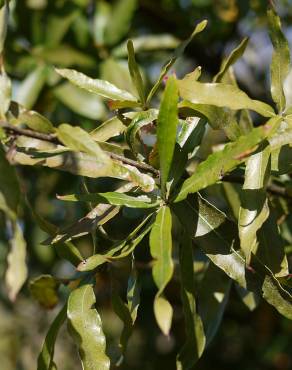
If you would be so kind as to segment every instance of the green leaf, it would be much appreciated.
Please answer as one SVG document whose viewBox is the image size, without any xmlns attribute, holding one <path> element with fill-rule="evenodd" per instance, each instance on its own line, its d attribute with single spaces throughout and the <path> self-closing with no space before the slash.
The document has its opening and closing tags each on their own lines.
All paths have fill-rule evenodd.
<svg viewBox="0 0 292 370">
<path fill-rule="evenodd" d="M 135 52 L 133 42 L 132 40 L 129 40 L 127 44 L 128 56 L 128 62 L 129 70 L 132 80 L 133 83 L 136 89 L 139 96 L 140 100 L 144 107 L 146 101 L 144 84 L 143 81 L 142 76 L 140 72 L 139 67 L 136 61 L 135 56 Z"/>
<path fill-rule="evenodd" d="M 111 46 L 117 43 L 126 35 L 129 30 L 131 26 L 131 21 L 137 6 L 137 0 L 116 0 L 111 13 L 110 20 L 107 24 L 105 29 L 104 40 L 105 44 Z"/>
<path fill-rule="evenodd" d="M 16 219 L 17 210 L 20 199 L 20 190 L 15 168 L 10 165 L 5 156 L 5 153 L 1 145 L 0 150 L 0 209 L 5 212 L 10 219 Z"/>
<path fill-rule="evenodd" d="M 145 195 L 138 196 L 136 197 L 121 193 L 113 192 L 108 192 L 106 193 L 99 193 L 79 194 L 75 194 L 62 196 L 58 196 L 58 199 L 66 201 L 78 201 L 99 203 L 116 205 L 117 206 L 124 206 L 134 208 L 153 208 L 157 207 L 160 203 L 156 199 L 156 201 L 152 199 Z"/>
<path fill-rule="evenodd" d="M 6 271 L 5 280 L 8 291 L 8 295 L 11 301 L 15 301 L 16 297 L 26 280 L 28 272 L 27 273 L 26 256 L 26 243 L 23 236 L 22 231 L 19 225 L 16 222 L 13 226 L 13 235 L 10 241 L 10 245 L 11 249 L 7 258 L 8 266 Z"/>
<path fill-rule="evenodd" d="M 116 292 L 114 292 L 112 296 L 112 303 L 113 309 L 117 315 L 123 323 L 124 326 L 121 334 L 120 343 L 121 348 L 123 353 L 125 353 L 128 341 L 132 333 L 133 329 L 133 323 L 131 315 L 128 307 L 127 306 Z"/>
<path fill-rule="evenodd" d="M 180 102 L 178 106 L 180 111 L 185 115 L 189 116 L 193 116 L 193 115 L 207 119 L 208 123 L 214 130 L 221 129 L 225 131 L 227 137 L 231 140 L 236 140 L 240 135 L 240 129 L 233 114 L 230 112 L 226 111 L 226 109 L 210 105 L 202 104 L 195 104 L 185 100 Z"/>
<path fill-rule="evenodd" d="M 132 40 L 136 53 L 143 52 L 159 51 L 163 49 L 173 49 L 177 47 L 180 41 L 171 34 L 156 34 L 154 35 L 143 35 L 133 38 Z M 112 55 L 119 58 L 127 56 L 127 47 L 126 43 L 122 43 L 116 47 L 112 51 Z"/>
<path fill-rule="evenodd" d="M 58 138 L 63 144 L 69 148 L 74 151 L 81 151 L 87 153 L 96 157 L 98 161 L 100 166 L 105 167 L 110 167 L 111 161 L 109 157 L 101 150 L 99 146 L 92 138 L 89 133 L 88 133 L 80 127 L 76 126 L 72 126 L 68 124 L 62 124 L 56 129 Z"/>
<path fill-rule="evenodd" d="M 157 124 L 157 139 L 159 156 L 161 177 L 161 189 L 162 197 L 166 197 L 167 191 L 166 187 L 172 162 L 173 158 L 174 151 L 177 133 L 178 119 L 178 110 L 177 106 L 178 100 L 178 91 L 177 82 L 175 77 L 170 77 L 167 82 L 165 91 L 162 100 L 159 112 Z"/>
<path fill-rule="evenodd" d="M 277 210 L 272 205 L 272 203 L 269 204 L 270 212 L 269 216 L 258 232 L 258 239 L 259 243 L 257 248 L 254 253 L 263 264 L 268 267 L 271 272 L 277 277 L 284 277 L 289 275 L 289 270 L 287 257 L 285 253 L 285 247 L 287 242 L 283 238 L 279 231 L 277 215 Z"/>
<path fill-rule="evenodd" d="M 258 152 L 249 158 L 246 163 L 245 178 L 242 192 L 241 193 L 241 206 L 239 212 L 238 222 L 239 228 L 239 233 L 241 248 L 245 256 L 247 265 L 249 265 L 252 253 L 258 245 L 257 232 L 269 216 L 269 210 L 266 192 L 266 186 L 269 179 L 271 162 L 270 161 L 270 145 L 262 145 Z"/>
<path fill-rule="evenodd" d="M 137 316 L 138 309 L 140 304 L 140 284 L 139 284 L 136 270 L 133 268 L 128 280 L 127 295 L 127 305 L 131 315 L 132 321 L 134 323 L 135 323 Z"/>
<path fill-rule="evenodd" d="M 127 256 L 134 251 L 136 247 L 143 239 L 147 235 L 151 229 L 153 224 L 153 218 L 151 213 L 131 232 L 125 240 L 114 245 L 112 247 L 107 253 L 103 254 L 97 254 L 92 256 L 80 263 L 78 267 L 78 271 L 91 271 L 106 262 L 110 262 L 113 260 L 123 258 Z"/>
<path fill-rule="evenodd" d="M 250 291 L 245 288 L 241 287 L 240 285 L 236 284 L 235 287 L 238 294 L 244 304 L 250 311 L 254 311 L 257 307 L 259 303 L 260 299 L 260 295 L 255 292 Z"/>
<path fill-rule="evenodd" d="M 200 316 L 197 311 L 196 293 L 194 283 L 194 275 L 192 243 L 190 238 L 185 235 L 183 236 L 180 251 L 180 259 L 181 293 L 184 315 L 186 335 L 186 341 L 177 357 L 177 370 L 190 370 L 201 356 L 204 350 L 206 340 L 202 321 Z"/>
<path fill-rule="evenodd" d="M 77 66 L 84 69 L 94 68 L 95 64 L 95 60 L 90 56 L 76 49 L 71 46 L 64 44 L 60 44 L 60 45 L 48 48 L 46 47 L 37 47 L 32 50 L 32 54 L 34 58 L 39 59 L 43 61 L 50 66 L 49 67 L 57 65 L 64 68 L 73 66 Z M 57 77 L 53 69 L 49 68 L 49 76 L 52 80 L 54 82 Z"/>
<path fill-rule="evenodd" d="M 175 200 L 176 203 L 186 198 L 189 193 L 194 193 L 215 183 L 223 176 L 235 168 L 241 163 L 245 161 L 256 149 L 258 144 L 266 138 L 273 130 L 282 119 L 278 117 L 271 119 L 266 125 L 254 129 L 248 134 L 231 143 L 225 145 L 224 149 L 218 152 L 212 154 L 203 162 L 199 164 L 194 174 L 184 182 Z"/>
<path fill-rule="evenodd" d="M 146 103 L 148 104 L 149 103 L 159 87 L 164 78 L 167 74 L 178 58 L 179 57 L 183 54 L 185 49 L 192 40 L 194 36 L 203 31 L 207 25 L 207 20 L 205 20 L 197 24 L 193 32 L 189 38 L 181 43 L 175 50 L 171 59 L 164 65 L 162 69 L 159 77 L 157 81 L 153 87 L 152 88 L 148 95 Z"/>
<path fill-rule="evenodd" d="M 189 78 L 187 76 L 183 79 L 178 81 L 179 93 L 182 98 L 196 104 L 202 104 L 213 105 L 219 107 L 225 107 L 233 110 L 248 109 L 256 112 L 265 117 L 271 117 L 275 115 L 273 108 L 267 104 L 260 101 L 251 99 L 248 95 L 237 87 L 231 84 L 219 83 L 202 83 Z"/>
<path fill-rule="evenodd" d="M 59 300 L 58 298 L 57 291 L 59 284 L 57 280 L 50 275 L 42 275 L 30 281 L 29 286 L 32 297 L 38 301 L 40 305 L 47 309 L 54 308 L 57 304 Z"/>
<path fill-rule="evenodd" d="M 129 71 L 128 64 L 125 60 L 120 60 L 109 57 L 100 64 L 100 78 L 109 82 L 114 85 L 120 89 L 128 92 L 137 99 L 137 91 L 133 82 Z M 138 106 L 140 106 L 140 103 L 134 102 L 131 103 L 128 101 L 129 106 L 134 103 Z M 109 106 L 111 106 L 114 102 L 110 102 Z M 126 104 L 125 100 L 121 103 Z M 119 101 L 115 101 L 116 105 Z"/>
<path fill-rule="evenodd" d="M 249 40 L 248 38 L 244 38 L 241 43 L 237 46 L 223 62 L 221 66 L 220 70 L 213 79 L 213 82 L 221 82 L 226 73 L 230 67 L 232 65 L 242 56 L 245 50 Z"/>
<path fill-rule="evenodd" d="M 11 82 L 10 78 L 7 75 L 5 71 L 3 66 L 0 66 L 0 119 L 5 120 L 7 111 L 8 111 L 10 105 L 11 99 L 11 88 L 12 90 Z"/>
<path fill-rule="evenodd" d="M 35 104 L 38 98 L 40 93 L 44 86 L 47 79 L 48 70 L 46 65 L 39 65 L 36 69 L 29 74 L 21 84 L 17 87 L 15 100 L 26 108 L 31 109 Z"/>
<path fill-rule="evenodd" d="M 46 336 L 42 349 L 38 357 L 37 364 L 37 370 L 53 370 L 55 365 L 53 361 L 55 347 L 55 343 L 57 338 L 58 333 L 62 325 L 65 321 L 67 316 L 67 302 L 62 309 L 58 314 L 51 325 Z"/>
<path fill-rule="evenodd" d="M 36 139 L 20 136 L 17 140 L 17 148 L 13 158 L 16 163 L 27 165 L 40 165 L 72 173 L 73 174 L 92 178 L 105 177 L 112 177 L 131 182 L 133 184 L 140 187 L 144 192 L 150 192 L 154 189 L 155 181 L 150 175 L 142 173 L 135 167 L 116 160 L 110 160 L 109 164 L 102 162 L 94 156 L 79 152 L 74 152 L 62 146 Z M 67 136 L 68 144 L 73 145 L 80 148 L 90 144 L 85 137 L 85 142 L 81 143 L 76 137 L 71 140 Z"/>
<path fill-rule="evenodd" d="M 204 331 L 206 339 L 206 347 L 210 344 L 218 330 L 227 304 L 232 283 L 226 274 L 212 263 L 211 262 L 208 268 L 200 285 L 198 294 L 199 310 L 199 314 L 203 323 Z"/>
<path fill-rule="evenodd" d="M 60 15 L 57 14 L 59 13 L 52 14 L 48 19 L 45 35 L 46 35 L 46 41 L 45 43 L 46 47 L 58 46 L 68 31 L 74 20 L 80 15 L 79 13 L 76 9 L 65 15 L 64 14 Z"/>
<path fill-rule="evenodd" d="M 71 69 L 56 69 L 56 72 L 60 74 L 63 77 L 69 80 L 70 82 L 79 87 L 86 90 L 86 91 L 100 95 L 108 99 L 135 102 L 137 101 L 136 97 L 126 91 L 120 89 L 115 86 L 107 81 L 97 79 L 93 79 L 81 73 Z"/>
<path fill-rule="evenodd" d="M 105 42 L 104 38 L 105 30 L 110 19 L 111 9 L 111 5 L 104 1 L 97 1 L 96 5 L 93 22 L 93 34 L 95 43 L 98 47 L 103 46 Z"/>
<path fill-rule="evenodd" d="M 106 340 L 102 329 L 102 325 L 100 317 L 97 311 L 93 307 L 96 301 L 92 284 L 86 284 L 72 291 L 69 297 L 67 310 L 68 326 L 70 334 L 77 345 L 84 370 L 105 370 L 110 368 L 110 362 L 105 352 L 106 346 Z"/>
<path fill-rule="evenodd" d="M 95 129 L 89 133 L 94 140 L 104 142 L 115 136 L 117 136 L 123 133 L 126 129 L 126 127 L 119 118 L 115 117 L 113 117 L 103 123 Z"/>
<path fill-rule="evenodd" d="M 168 301 L 161 296 L 166 286 L 172 277 L 174 269 L 172 258 L 172 237 L 171 233 L 172 225 L 172 221 L 170 209 L 166 206 L 163 206 L 158 213 L 150 234 L 150 251 L 154 261 L 152 272 L 153 278 L 158 290 L 154 302 L 154 311 L 157 323 L 164 334 L 168 335 L 171 326 L 172 316 L 172 308 Z"/>
<path fill-rule="evenodd" d="M 138 158 L 143 157 L 141 153 L 141 146 L 145 145 L 140 143 L 143 142 L 143 133 L 140 131 L 145 127 L 147 131 L 147 126 L 153 125 L 154 121 L 157 119 L 158 111 L 155 109 L 150 109 L 146 111 L 137 112 L 133 117 L 131 122 L 126 131 L 125 136 L 128 144 L 133 152 Z"/>
<path fill-rule="evenodd" d="M 10 106 L 9 113 L 7 114 L 9 122 L 14 125 L 18 125 L 23 124 L 27 125 L 31 129 L 43 133 L 54 133 L 55 129 L 52 123 L 45 117 L 37 112 L 32 110 L 28 110 L 16 102 L 12 102 Z"/>
<path fill-rule="evenodd" d="M 100 97 L 92 94 L 73 85 L 68 82 L 63 84 L 59 86 L 53 90 L 55 96 L 65 105 L 74 112 L 85 117 L 95 120 L 99 120 L 105 117 L 106 113 L 106 109 Z"/>
<path fill-rule="evenodd" d="M 69 242 L 65 243 L 58 243 L 54 245 L 55 250 L 57 254 L 60 258 L 64 259 L 70 262 L 75 266 L 79 264 L 83 259 L 83 258 L 79 251 L 75 246 L 73 243 Z M 42 230 L 52 236 L 54 236 L 58 231 L 58 227 L 52 224 L 39 215 L 31 206 L 28 202 L 28 204 L 33 216 L 35 221 L 36 221 L 41 230 Z"/>
<path fill-rule="evenodd" d="M 7 0 L 3 0 L 2 3 L 0 10 L 0 54 L 2 54 L 4 47 L 5 40 L 6 38 L 7 28 L 9 17 L 9 5 Z"/>
<path fill-rule="evenodd" d="M 281 29 L 281 22 L 279 17 L 273 8 L 272 8 L 267 11 L 268 19 L 270 37 L 274 48 L 271 65 L 271 91 L 272 97 L 277 106 L 280 113 L 285 109 L 286 103 L 283 87 L 284 82 L 289 72 L 290 66 L 290 53 L 289 46 L 288 42 L 283 33 Z"/>
<path fill-rule="evenodd" d="M 200 197 L 189 197 L 185 202 L 174 205 L 174 210 L 186 230 L 195 240 L 195 242 L 215 265 L 225 272 L 229 277 L 237 282 L 241 286 L 257 294 L 261 293 L 267 301 L 277 309 L 280 313 L 286 317 L 291 318 L 292 312 L 292 298 L 288 291 L 283 288 L 275 277 L 271 270 L 257 259 L 253 259 L 251 269 L 246 269 L 245 261 L 241 254 L 236 250 L 237 242 L 237 234 L 235 225 L 226 218 L 225 214 Z"/>
</svg>

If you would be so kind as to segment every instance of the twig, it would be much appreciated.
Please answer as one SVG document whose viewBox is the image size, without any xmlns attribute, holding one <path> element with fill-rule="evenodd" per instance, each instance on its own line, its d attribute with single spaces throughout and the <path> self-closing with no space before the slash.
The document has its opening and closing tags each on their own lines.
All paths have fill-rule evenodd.
<svg viewBox="0 0 292 370">
<path fill-rule="evenodd" d="M 59 140 L 57 139 L 56 135 L 52 134 L 46 134 L 38 132 L 28 129 L 24 129 L 10 124 L 2 121 L 0 121 L 0 127 L 4 128 L 7 132 L 16 135 L 21 135 L 46 141 L 48 141 L 57 144 L 59 143 Z"/>
<path fill-rule="evenodd" d="M 8 133 L 15 135 L 20 135 L 37 139 L 50 142 L 56 144 L 62 144 L 58 139 L 55 134 L 46 134 L 27 129 L 20 128 L 12 125 L 6 122 L 0 121 L 0 127 L 4 128 Z M 155 176 L 159 177 L 160 172 L 156 169 L 150 165 L 145 163 L 139 162 L 122 156 L 115 153 L 105 151 L 111 158 L 140 169 L 146 171 L 153 173 Z"/>
</svg>

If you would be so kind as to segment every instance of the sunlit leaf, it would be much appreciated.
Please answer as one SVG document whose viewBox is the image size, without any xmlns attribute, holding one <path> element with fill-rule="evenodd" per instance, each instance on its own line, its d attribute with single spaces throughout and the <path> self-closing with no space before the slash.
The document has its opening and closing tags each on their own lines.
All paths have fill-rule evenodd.
<svg viewBox="0 0 292 370">
<path fill-rule="evenodd" d="M 3 66 L 0 66 L 0 118 L 5 121 L 5 117 L 7 112 L 8 111 L 11 100 L 11 81 L 9 77 L 7 75 L 5 71 Z"/>
<path fill-rule="evenodd" d="M 282 112 L 285 108 L 286 103 L 285 99 L 285 95 L 283 89 L 283 85 L 286 78 L 289 72 L 290 66 L 290 54 L 289 45 L 281 29 L 281 22 L 279 17 L 273 8 L 270 8 L 267 13 L 269 26 L 270 36 L 274 49 L 271 65 L 271 93 L 274 101 L 277 105 L 279 112 Z"/>
<path fill-rule="evenodd" d="M 224 60 L 222 64 L 219 72 L 214 77 L 213 82 L 221 82 L 223 78 L 230 66 L 234 64 L 243 54 L 249 41 L 248 38 L 244 38 L 240 44 L 234 49 L 232 51 L 228 57 Z"/>
<path fill-rule="evenodd" d="M 9 1 L 4 0 L 2 3 L 0 10 L 0 53 L 2 53 L 4 47 L 4 43 L 6 38 L 7 29 L 9 14 Z"/>
<path fill-rule="evenodd" d="M 172 308 L 168 301 L 163 297 L 161 296 L 166 286 L 172 278 L 174 268 L 172 258 L 172 237 L 171 233 L 172 225 L 172 221 L 170 209 L 166 206 L 165 206 L 160 209 L 157 215 L 156 219 L 151 231 L 150 238 L 150 251 L 154 261 L 152 272 L 153 278 L 158 290 L 154 302 L 154 311 L 157 323 L 164 334 L 168 334 L 171 326 L 172 316 Z"/>
<path fill-rule="evenodd" d="M 266 194 L 266 187 L 270 174 L 270 145 L 261 148 L 258 152 L 250 157 L 246 162 L 245 179 L 242 192 L 241 193 L 241 205 L 238 219 L 239 231 L 239 235 L 241 243 L 241 248 L 245 256 L 247 265 L 250 263 L 251 254 L 255 249 L 258 243 L 257 236 L 257 232 L 269 216 L 269 211 L 268 202 Z"/>
<path fill-rule="evenodd" d="M 152 88 L 148 95 L 147 99 L 147 103 L 149 103 L 159 87 L 164 78 L 167 74 L 178 58 L 183 54 L 185 49 L 192 40 L 194 36 L 203 31 L 207 25 L 207 21 L 205 20 L 197 24 L 193 32 L 189 38 L 181 43 L 175 50 L 171 59 L 165 64 L 160 73 L 159 77 L 157 81 Z"/>
<path fill-rule="evenodd" d="M 96 161 L 98 161 L 100 166 L 110 167 L 111 163 L 110 158 L 101 150 L 99 146 L 86 131 L 81 128 L 77 126 L 72 126 L 68 124 L 62 124 L 56 129 L 57 135 L 60 141 L 69 148 L 75 151 L 81 151 L 87 153 L 96 157 Z"/>
<path fill-rule="evenodd" d="M 64 83 L 56 88 L 54 91 L 55 96 L 65 105 L 73 111 L 85 117 L 96 120 L 104 118 L 106 111 L 105 106 L 99 96 L 95 96 L 84 90 L 82 90 L 75 86 L 69 83 Z"/>
<path fill-rule="evenodd" d="M 118 206 L 123 206 L 135 208 L 151 208 L 159 206 L 159 202 L 152 199 L 145 195 L 138 196 L 136 197 L 121 193 L 111 192 L 107 193 L 99 193 L 79 194 L 75 194 L 62 196 L 58 196 L 58 199 L 66 201 L 77 201 L 90 202 L 97 203 L 110 204 Z"/>
<path fill-rule="evenodd" d="M 141 35 L 131 39 L 132 40 L 136 53 L 143 52 L 149 52 L 157 50 L 168 49 L 175 49 L 179 44 L 179 40 L 171 34 L 156 34 L 154 35 Z M 122 43 L 113 49 L 112 54 L 116 57 L 125 57 L 127 54 L 127 47 L 126 43 Z"/>
<path fill-rule="evenodd" d="M 138 65 L 135 58 L 135 52 L 133 42 L 132 40 L 129 40 L 127 44 L 128 56 L 128 61 L 129 71 L 134 85 L 136 89 L 139 96 L 140 100 L 143 105 L 145 104 L 146 97 L 145 96 L 145 90 L 143 81 L 141 73 Z"/>
<path fill-rule="evenodd" d="M 135 102 L 137 99 L 127 91 L 123 91 L 107 81 L 97 79 L 93 79 L 81 73 L 74 70 L 66 69 L 56 69 L 57 73 L 58 73 L 63 77 L 67 79 L 72 83 L 77 86 L 88 91 L 89 92 L 97 94 L 109 99 L 114 100 L 123 100 Z"/>
<path fill-rule="evenodd" d="M 166 87 L 164 95 L 161 104 L 158 117 L 157 126 L 157 138 L 159 157 L 160 164 L 161 182 L 161 187 L 162 197 L 166 197 L 167 191 L 166 186 L 173 158 L 174 151 L 177 133 L 178 119 L 178 111 L 177 107 L 178 97 L 178 90 L 176 78 L 172 77 L 168 81 Z"/>
<path fill-rule="evenodd" d="M 224 130 L 227 136 L 231 140 L 236 140 L 240 135 L 240 129 L 233 114 L 232 114 L 225 109 L 220 107 L 210 105 L 202 104 L 198 104 L 192 103 L 189 101 L 185 100 L 180 102 L 178 106 L 180 110 L 184 115 L 193 116 L 193 115 L 207 119 L 208 122 L 213 129 L 220 129 Z"/>
<path fill-rule="evenodd" d="M 15 98 L 16 102 L 24 106 L 25 108 L 30 109 L 34 106 L 45 83 L 47 78 L 48 71 L 47 66 L 43 65 L 39 65 L 36 69 L 31 72 L 21 83 L 17 88 Z"/>
<path fill-rule="evenodd" d="M 90 271 L 103 264 L 106 262 L 110 262 L 116 259 L 124 258 L 134 251 L 136 247 L 150 231 L 152 227 L 153 223 L 153 217 L 151 213 L 128 235 L 126 239 L 121 242 L 119 242 L 112 246 L 109 251 L 103 254 L 97 254 L 90 257 L 78 265 L 78 271 Z"/>
<path fill-rule="evenodd" d="M 54 133 L 55 131 L 53 124 L 45 117 L 37 112 L 32 110 L 28 110 L 16 102 L 12 102 L 9 110 L 8 117 L 9 123 L 16 125 L 25 124 L 31 129 L 43 133 Z"/>
<path fill-rule="evenodd" d="M 213 105 L 219 107 L 224 107 L 232 109 L 232 110 L 247 109 L 255 111 L 265 117 L 271 117 L 275 115 L 273 108 L 266 103 L 256 100 L 251 99 L 247 94 L 234 85 L 222 83 L 205 83 L 196 81 L 186 78 L 178 81 L 180 96 L 184 99 L 196 104 L 202 104 Z"/>
<path fill-rule="evenodd" d="M 11 301 L 15 301 L 17 295 L 20 290 L 25 282 L 28 274 L 26 262 L 26 243 L 24 239 L 22 231 L 19 225 L 15 224 L 13 227 L 13 235 L 10 241 L 10 250 L 9 254 L 7 258 L 8 262 L 8 265 L 5 277 L 5 280 L 8 291 L 8 294 Z"/>
<path fill-rule="evenodd" d="M 175 200 L 177 202 L 185 199 L 188 194 L 196 192 L 218 181 L 222 177 L 248 158 L 256 149 L 258 144 L 267 137 L 276 125 L 280 122 L 281 118 L 275 117 L 268 122 L 267 126 L 263 126 L 253 129 L 249 134 L 242 136 L 237 140 L 226 145 L 223 150 L 211 154 L 205 161 L 199 164 L 194 174 L 184 182 Z"/>
<path fill-rule="evenodd" d="M 70 295 L 68 301 L 67 314 L 69 331 L 78 348 L 82 364 L 83 370 L 104 370 L 110 368 L 110 362 L 105 352 L 106 346 L 106 342 L 102 327 L 101 319 L 97 311 L 94 307 L 96 301 L 93 288 L 91 284 L 86 284 L 74 290 Z"/>
</svg>

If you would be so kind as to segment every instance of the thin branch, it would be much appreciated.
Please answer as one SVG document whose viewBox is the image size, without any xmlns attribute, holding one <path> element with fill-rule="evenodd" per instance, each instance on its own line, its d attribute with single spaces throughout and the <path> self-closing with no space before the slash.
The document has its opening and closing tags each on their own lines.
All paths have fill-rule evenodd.
<svg viewBox="0 0 292 370">
<path fill-rule="evenodd" d="M 7 133 L 17 136 L 19 135 L 34 138 L 41 140 L 50 142 L 56 144 L 62 144 L 58 139 L 55 134 L 46 134 L 27 129 L 20 128 L 16 126 L 10 124 L 6 122 L 0 121 L 0 127 L 6 130 Z M 115 153 L 105 151 L 112 159 L 117 160 L 121 162 L 135 167 L 145 171 L 153 173 L 157 177 L 159 177 L 160 173 L 157 169 L 148 164 L 136 161 L 122 156 Z"/>
</svg>

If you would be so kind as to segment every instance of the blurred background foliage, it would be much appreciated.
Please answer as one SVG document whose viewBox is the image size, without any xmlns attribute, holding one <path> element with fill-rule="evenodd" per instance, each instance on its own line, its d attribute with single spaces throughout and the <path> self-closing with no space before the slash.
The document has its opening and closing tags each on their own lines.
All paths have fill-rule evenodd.
<svg viewBox="0 0 292 370">
<path fill-rule="evenodd" d="M 133 91 L 127 67 L 127 54 L 125 40 L 133 38 L 138 61 L 143 70 L 145 80 L 149 86 L 154 83 L 164 62 L 181 39 L 185 38 L 191 33 L 196 22 L 206 17 L 209 21 L 208 29 L 187 47 L 185 56 L 176 63 L 175 72 L 180 77 L 198 65 L 203 66 L 204 80 L 218 72 L 222 58 L 245 36 L 250 36 L 250 43 L 243 57 L 235 66 L 235 72 L 240 84 L 252 97 L 269 102 L 270 98 L 267 87 L 269 83 L 268 71 L 272 50 L 267 33 L 266 9 L 268 0 L 121 0 L 115 1 L 81 0 L 11 0 L 11 13 L 8 36 L 5 47 L 5 67 L 13 82 L 13 98 L 27 108 L 31 108 L 47 116 L 56 125 L 65 122 L 79 125 L 87 129 L 93 129 L 111 115 L 106 103 L 100 98 L 89 94 L 60 79 L 53 67 L 73 67 L 91 76 L 107 80 L 128 91 Z M 226 370 L 230 369 L 247 370 L 292 369 L 292 323 L 279 316 L 273 308 L 263 302 L 252 313 L 240 302 L 234 288 L 226 311 L 222 325 L 215 339 L 195 368 L 202 370 Z M 42 309 L 32 300 L 27 285 L 22 291 L 15 304 L 9 303 L 5 289 L 1 282 L 0 299 L 0 348 L 1 370 L 30 370 L 36 368 L 36 358 L 49 323 L 58 311 Z M 175 355 L 183 339 L 182 313 L 179 304 L 179 291 L 175 278 L 168 288 L 168 295 L 176 308 L 173 327 L 174 336 L 166 337 L 160 333 L 153 316 L 152 305 L 155 288 L 146 264 L 141 266 L 142 301 L 137 325 L 129 344 L 127 360 L 119 368 L 130 370 L 174 369 Z M 55 195 L 73 192 L 81 187 L 80 180 L 73 176 L 44 168 L 18 168 L 22 175 L 22 186 L 35 210 L 44 217 L 57 225 L 67 225 L 86 214 L 86 209 L 56 200 Z M 59 259 L 52 248 L 41 245 L 46 236 L 33 222 L 30 211 L 23 205 L 22 212 L 29 255 L 28 259 L 30 279 L 42 273 L 50 273 L 62 278 L 69 276 L 73 270 L 69 263 Z M 110 278 L 105 270 L 98 275 L 97 290 L 97 303 L 103 319 L 109 353 L 115 354 L 122 325 L 111 309 Z M 62 370 L 72 370 L 80 368 L 72 343 L 65 331 L 57 341 L 56 361 Z M 277 0 L 275 4 L 281 17 L 288 40 L 292 42 L 292 0 Z M 122 217 L 110 223 L 116 237 L 124 235 L 132 221 L 133 213 L 124 210 Z M 3 279 L 6 266 L 7 244 L 3 217 L 1 223 L 0 273 Z M 112 272 L 120 283 L 120 290 L 124 292 L 129 268 L 126 264 L 121 264 Z M 87 185 L 95 191 L 104 191 L 113 187 L 113 181 L 90 180 Z M 215 185 L 208 192 L 208 196 L 224 208 L 222 195 Z M 89 244 L 86 236 L 76 243 L 85 256 L 89 254 Z M 210 142 L 220 141 L 217 133 L 209 132 Z M 150 257 L 141 252 L 141 259 Z"/>
</svg>

